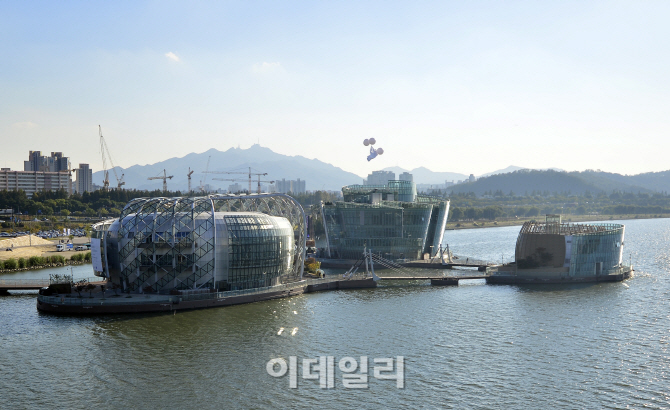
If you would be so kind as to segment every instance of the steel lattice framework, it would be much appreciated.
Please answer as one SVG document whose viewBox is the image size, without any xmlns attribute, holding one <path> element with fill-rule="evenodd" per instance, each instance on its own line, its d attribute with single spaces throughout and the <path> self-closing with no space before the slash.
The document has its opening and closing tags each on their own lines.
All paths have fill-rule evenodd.
<svg viewBox="0 0 670 410">
<path fill-rule="evenodd" d="M 216 256 L 216 225 L 214 220 L 216 212 L 255 212 L 287 218 L 293 227 L 295 243 L 295 254 L 290 272 L 281 278 L 282 284 L 302 279 L 306 246 L 306 220 L 302 206 L 293 198 L 284 194 L 253 194 L 244 196 L 228 195 L 210 195 L 205 197 L 145 198 L 134 199 L 125 206 L 119 219 L 120 224 L 118 234 L 120 238 L 130 238 L 123 246 L 119 241 L 120 276 L 126 291 L 150 291 L 169 287 L 178 289 L 215 288 Z M 146 287 L 146 283 L 154 283 L 155 289 Z M 165 226 L 171 227 L 166 231 Z"/>
</svg>

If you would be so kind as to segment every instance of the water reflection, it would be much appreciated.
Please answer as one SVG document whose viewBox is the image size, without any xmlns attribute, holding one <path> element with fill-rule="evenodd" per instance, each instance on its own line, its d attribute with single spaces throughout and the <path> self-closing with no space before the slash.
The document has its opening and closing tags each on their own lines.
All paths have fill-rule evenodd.
<svg viewBox="0 0 670 410">
<path fill-rule="evenodd" d="M 0 359 L 4 369 L 12 369 L 12 377 L 0 378 L 4 407 L 15 408 L 58 406 L 84 408 L 168 407 L 172 408 L 365 407 L 545 408 L 598 408 L 623 406 L 660 408 L 668 403 L 670 340 L 670 253 L 667 248 L 670 220 L 626 221 L 626 255 L 630 253 L 637 271 L 634 279 L 620 283 L 431 287 L 428 282 L 384 284 L 376 289 L 325 292 L 245 305 L 170 314 L 130 315 L 76 318 L 37 314 L 34 294 L 0 298 Z M 313 358 L 320 355 L 385 357 L 406 356 L 406 389 L 396 389 L 394 383 L 371 379 L 369 388 L 358 391 L 342 389 L 341 376 L 334 390 L 321 390 L 317 381 L 300 379 L 298 389 L 289 389 L 286 378 L 271 378 L 264 369 L 268 360 L 279 357 Z M 482 259 L 513 249 L 507 239 L 516 237 L 517 227 L 448 232 L 451 247 L 481 244 Z"/>
</svg>

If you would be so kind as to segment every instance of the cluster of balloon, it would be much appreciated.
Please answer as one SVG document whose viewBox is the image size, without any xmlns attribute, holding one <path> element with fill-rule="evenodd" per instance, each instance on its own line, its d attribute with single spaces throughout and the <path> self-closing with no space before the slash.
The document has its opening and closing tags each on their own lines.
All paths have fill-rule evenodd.
<svg viewBox="0 0 670 410">
<path fill-rule="evenodd" d="M 380 148 L 375 149 L 373 146 L 376 142 L 375 138 L 368 138 L 370 139 L 365 139 L 363 143 L 364 143 L 365 146 L 370 146 L 370 153 L 367 158 L 368 163 L 371 160 L 384 153 L 384 149 Z"/>
</svg>

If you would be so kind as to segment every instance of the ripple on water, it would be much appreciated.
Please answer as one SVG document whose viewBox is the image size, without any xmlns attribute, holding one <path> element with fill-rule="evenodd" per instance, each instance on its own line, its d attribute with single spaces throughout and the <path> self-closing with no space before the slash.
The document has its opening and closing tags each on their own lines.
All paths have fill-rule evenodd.
<svg viewBox="0 0 670 410">
<path fill-rule="evenodd" d="M 410 286 L 386 285 L 374 290 L 334 291 L 246 305 L 171 314 L 77 318 L 50 316 L 35 311 L 35 294 L 0 297 L 0 368 L 4 376 L 0 380 L 4 408 L 48 407 L 87 408 L 165 407 L 178 408 L 358 407 L 496 408 L 667 408 L 670 358 L 670 252 L 667 245 L 670 234 L 670 220 L 627 221 L 625 259 L 632 258 L 637 275 L 625 283 L 573 285 L 432 287 L 422 282 Z M 316 380 L 299 380 L 299 389 L 289 389 L 287 378 L 271 378 L 264 369 L 268 360 L 279 357 L 313 358 L 320 355 L 386 357 L 405 356 L 406 389 L 397 389 L 392 381 L 371 379 L 369 389 L 347 390 L 341 387 L 341 372 L 335 390 L 321 390 Z M 451 247 L 480 258 L 498 260 L 501 254 L 512 253 L 518 227 L 446 232 Z"/>
</svg>

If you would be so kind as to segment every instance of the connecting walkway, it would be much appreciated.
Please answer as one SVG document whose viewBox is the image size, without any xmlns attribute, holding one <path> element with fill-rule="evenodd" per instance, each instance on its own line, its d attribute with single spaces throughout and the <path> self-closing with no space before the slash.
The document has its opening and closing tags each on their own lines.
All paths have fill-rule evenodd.
<svg viewBox="0 0 670 410">
<path fill-rule="evenodd" d="M 44 287 L 48 287 L 50 284 L 49 278 L 42 279 L 0 279 L 0 294 L 6 294 L 10 290 L 38 290 Z"/>
<path fill-rule="evenodd" d="M 49 278 L 42 278 L 40 279 L 0 279 L 0 295 L 6 295 L 9 291 L 22 290 L 39 290 L 42 288 L 48 287 L 51 283 Z M 90 283 L 98 285 L 102 283 L 101 278 L 98 277 L 94 278 L 86 278 Z"/>
<path fill-rule="evenodd" d="M 343 279 L 364 279 L 371 278 L 376 282 L 382 280 L 403 281 L 430 280 L 432 285 L 443 286 L 457 286 L 460 280 L 487 279 L 491 273 L 490 265 L 484 265 L 478 262 L 472 265 L 468 263 L 460 264 L 452 264 L 456 266 L 478 267 L 478 272 L 463 272 L 460 274 L 446 274 L 445 266 L 440 263 L 420 262 L 416 262 L 411 264 L 405 263 L 399 263 L 386 259 L 367 250 L 364 250 L 363 256 L 353 264 L 349 270 L 343 275 Z M 425 269 L 429 267 L 442 267 L 441 271 L 437 272 Z M 383 269 L 381 273 L 379 271 L 375 272 L 375 267 Z"/>
</svg>

